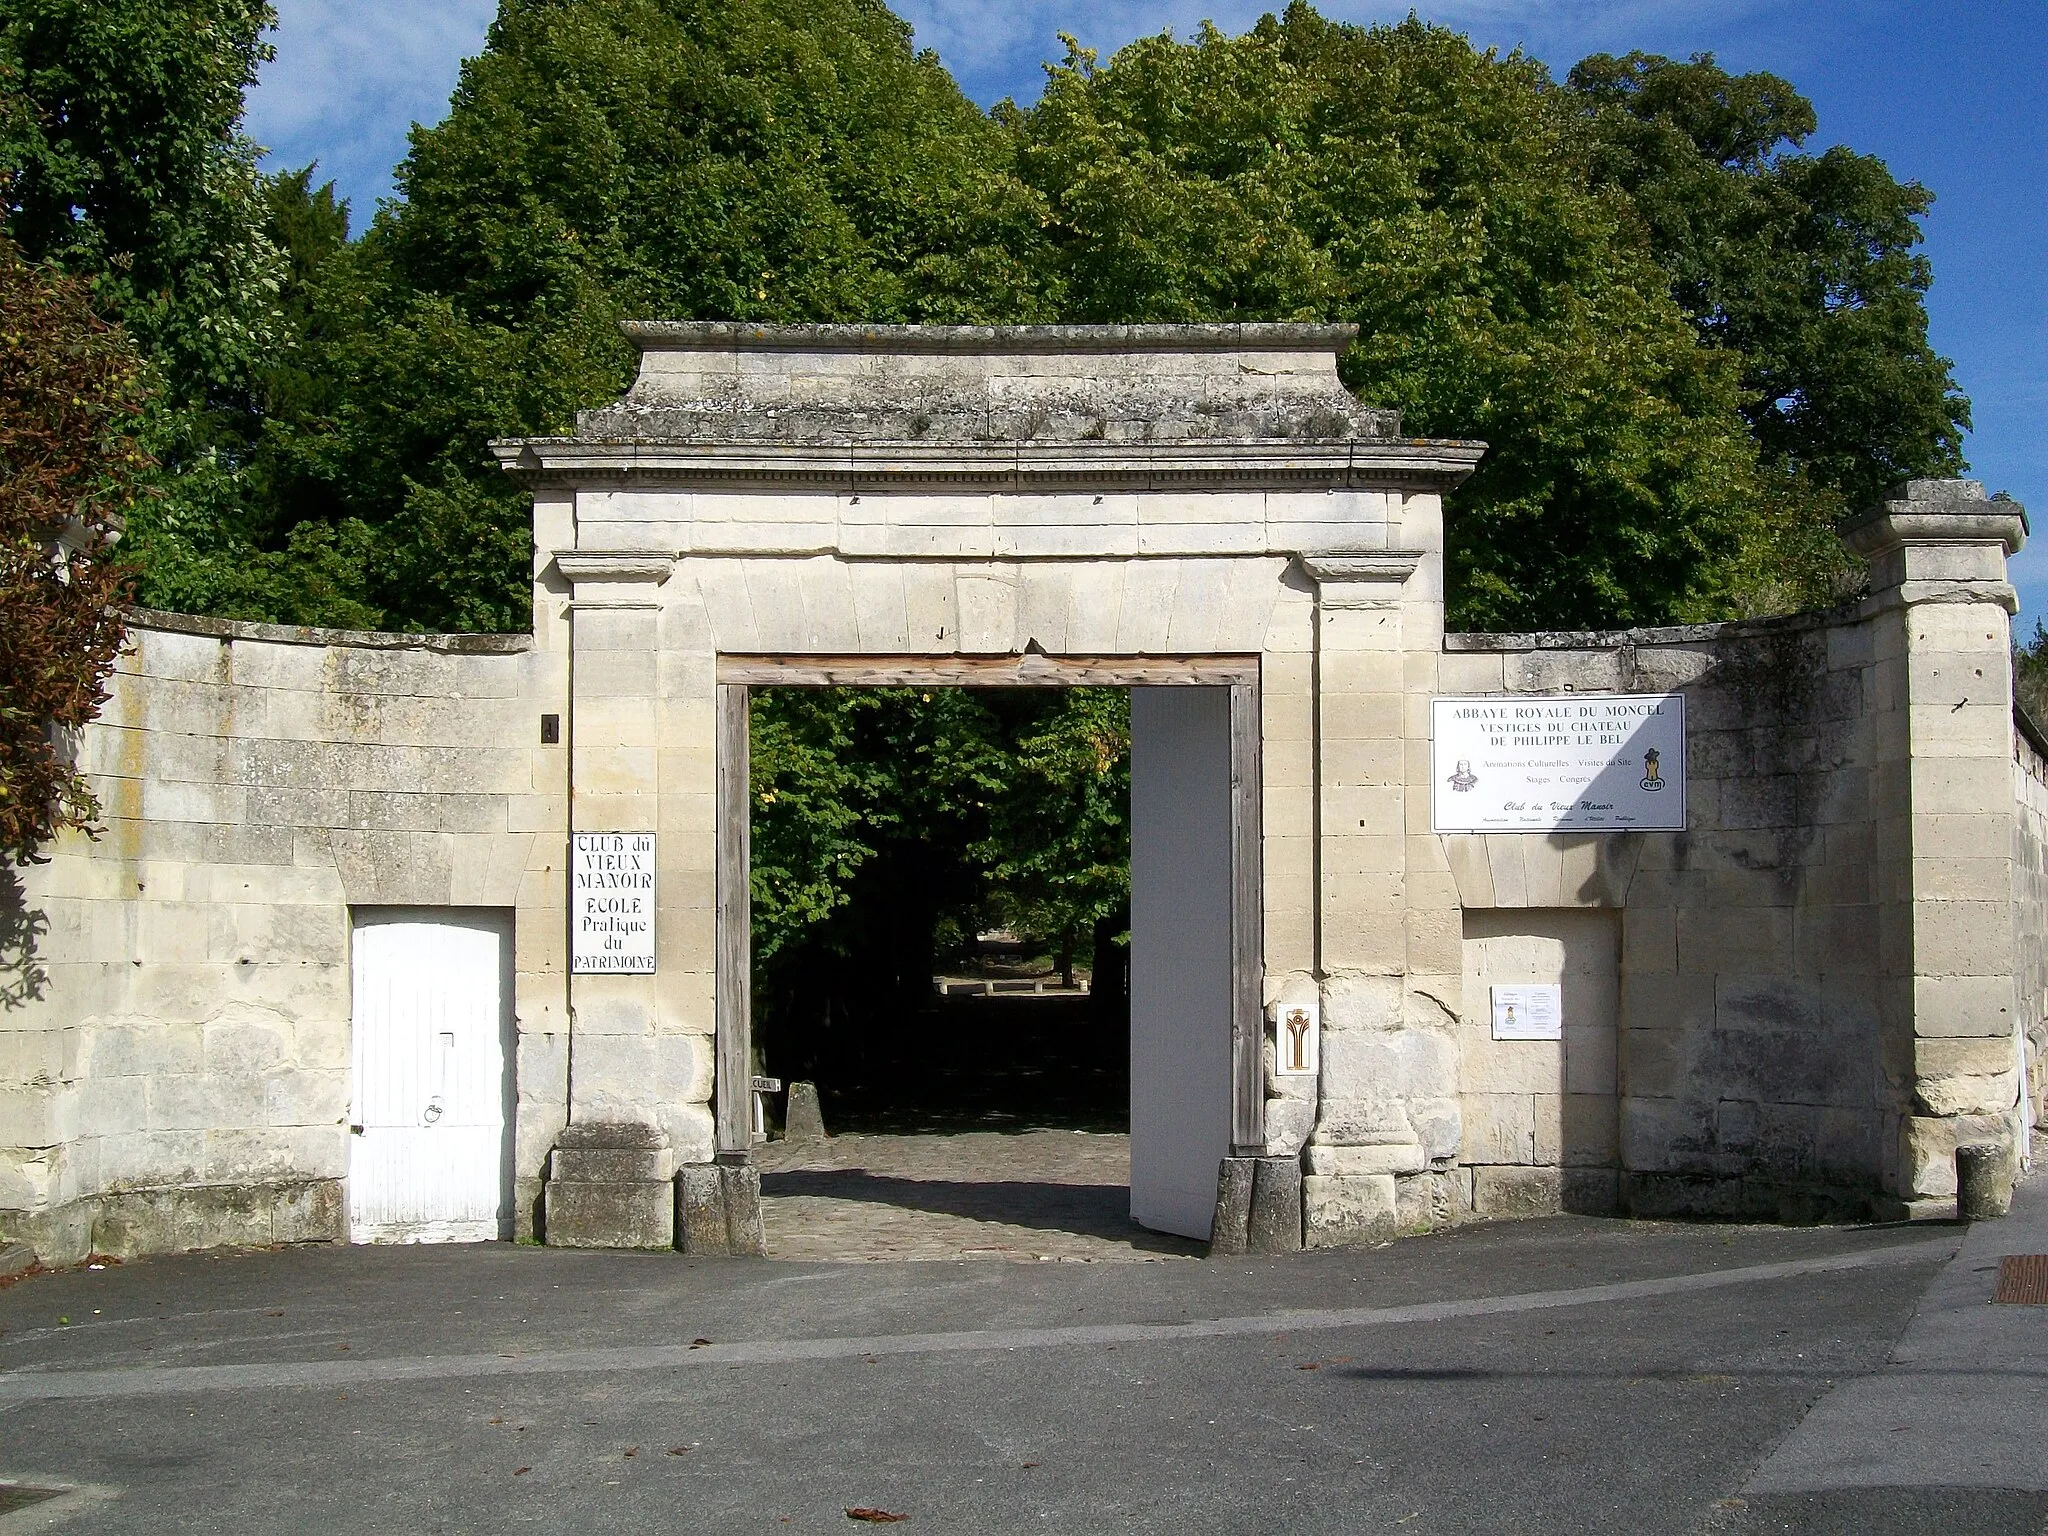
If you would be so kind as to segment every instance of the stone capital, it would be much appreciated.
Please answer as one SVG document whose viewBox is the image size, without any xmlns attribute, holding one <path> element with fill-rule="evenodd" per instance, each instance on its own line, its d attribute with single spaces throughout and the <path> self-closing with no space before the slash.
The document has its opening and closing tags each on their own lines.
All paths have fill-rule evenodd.
<svg viewBox="0 0 2048 1536">
<path fill-rule="evenodd" d="M 566 580 L 578 587 L 591 583 L 664 584 L 673 572 L 675 561 L 672 552 L 655 550 L 559 550 L 553 556 L 555 567 Z"/>
<path fill-rule="evenodd" d="M 1908 603 L 1973 598 L 2016 610 L 2016 597 L 2006 577 L 2006 560 L 2024 546 L 2029 529 L 2024 507 L 2009 499 L 1987 499 L 1980 482 L 1965 480 L 1910 480 L 1896 487 L 1876 508 L 1841 532 L 1846 547 L 1870 563 L 1873 594 L 1892 592 Z"/>
<path fill-rule="evenodd" d="M 1375 552 L 1338 552 L 1302 555 L 1299 560 L 1304 571 L 1316 585 L 1318 604 L 1325 608 L 1365 608 L 1394 606 L 1402 602 L 1405 584 L 1426 556 L 1417 551 L 1383 551 Z"/>
</svg>

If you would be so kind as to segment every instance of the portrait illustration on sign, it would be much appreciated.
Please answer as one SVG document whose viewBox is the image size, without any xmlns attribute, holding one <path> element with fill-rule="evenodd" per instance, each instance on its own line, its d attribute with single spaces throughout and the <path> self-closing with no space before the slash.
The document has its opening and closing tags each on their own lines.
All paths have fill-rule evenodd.
<svg viewBox="0 0 2048 1536">
<path fill-rule="evenodd" d="M 1449 778 L 1449 782 L 1454 791 L 1462 793 L 1471 791 L 1479 781 L 1472 771 L 1469 759 L 1458 759 L 1454 773 Z"/>
<path fill-rule="evenodd" d="M 1308 1076 L 1316 1074 L 1319 1069 L 1319 1007 L 1314 1004 L 1281 1004 L 1275 1011 L 1275 1070 L 1277 1075 Z"/>
</svg>

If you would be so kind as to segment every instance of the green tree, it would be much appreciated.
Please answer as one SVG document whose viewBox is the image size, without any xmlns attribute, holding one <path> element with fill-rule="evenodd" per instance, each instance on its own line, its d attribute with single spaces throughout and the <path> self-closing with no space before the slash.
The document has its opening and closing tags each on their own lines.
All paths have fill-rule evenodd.
<svg viewBox="0 0 2048 1536">
<path fill-rule="evenodd" d="M 1077 688 L 1035 698 L 1012 730 L 1000 790 L 989 802 L 988 834 L 968 848 L 968 857 L 987 873 L 989 915 L 1055 957 L 1070 986 L 1076 958 L 1098 958 L 1102 940 L 1128 927 L 1130 752 L 1129 693 L 1120 689 Z"/>
<path fill-rule="evenodd" d="M 501 629 L 525 625 L 530 554 L 524 496 L 496 470 L 486 446 L 491 437 L 568 430 L 577 409 L 614 399 L 629 377 L 632 358 L 615 325 L 624 316 L 774 320 L 958 321 L 1045 317 L 1029 253 L 1040 220 L 1034 199 L 1002 170 L 1008 142 L 892 14 L 866 0 L 505 0 L 482 53 L 467 63 L 446 121 L 417 132 L 398 177 L 402 200 L 384 208 L 361 239 L 320 265 L 309 315 L 308 370 L 324 382 L 298 414 L 274 420 L 260 460 L 274 506 L 307 510 L 321 550 L 363 539 L 367 552 L 355 598 L 399 626 Z"/>
<path fill-rule="evenodd" d="M 96 311 L 131 334 L 150 370 L 150 407 L 141 435 L 162 466 L 161 493 L 138 505 L 126 544 L 145 571 L 145 598 L 232 612 L 214 588 L 159 578 L 207 557 L 236 570 L 263 533 L 247 471 L 265 408 L 262 376 L 284 337 L 278 300 L 286 275 L 280 251 L 266 229 L 264 181 L 255 168 L 259 151 L 241 130 L 244 92 L 270 51 L 263 39 L 275 16 L 263 0 L 0 0 L 0 225 L 32 261 L 49 263 L 88 284 Z"/>
<path fill-rule="evenodd" d="M 1461 36 L 1416 22 L 1373 30 L 1331 23 L 1301 3 L 1234 39 L 1206 27 L 1194 41 L 1142 38 L 1105 64 L 1074 44 L 1033 109 L 998 109 L 1017 142 L 1019 170 L 1050 206 L 1049 259 L 1063 315 L 1076 320 L 1350 319 L 1362 328 L 1343 373 L 1369 403 L 1401 407 L 1410 433 L 1487 439 L 1492 452 L 1451 505 L 1452 622 L 1474 628 L 1570 627 L 1719 616 L 1735 606 L 1736 557 L 1757 527 L 1755 447 L 1739 411 L 1739 360 L 1698 342 L 1624 192 L 1592 187 L 1582 117 L 1533 60 L 1476 53 Z"/>
<path fill-rule="evenodd" d="M 1897 182 L 1881 160 L 1836 145 L 1816 155 L 1799 151 L 1819 125 L 1812 105 L 1785 80 L 1763 72 L 1731 77 L 1707 54 L 1686 62 L 1636 53 L 1591 56 L 1570 71 L 1569 89 L 1582 103 L 1595 136 L 1593 164 L 1598 181 L 1628 191 L 1679 301 L 1703 337 L 1741 359 L 1744 412 L 1768 464 L 1842 511 L 1858 511 L 1903 478 L 1958 475 L 1970 411 L 1944 359 L 1929 344 L 1925 296 L 1932 278 L 1930 262 L 1916 250 L 1933 195 L 1916 182 Z"/>
<path fill-rule="evenodd" d="M 96 715 L 123 636 L 117 609 L 131 575 L 112 551 L 149 465 L 137 437 L 143 406 L 142 367 L 125 335 L 95 316 L 83 283 L 29 264 L 11 242 L 0 237 L 0 1006 L 35 992 L 39 978 L 34 963 L 35 927 L 19 898 L 12 869 L 37 858 L 59 829 L 91 830 L 100 808 L 67 752 L 70 735 Z"/>
</svg>

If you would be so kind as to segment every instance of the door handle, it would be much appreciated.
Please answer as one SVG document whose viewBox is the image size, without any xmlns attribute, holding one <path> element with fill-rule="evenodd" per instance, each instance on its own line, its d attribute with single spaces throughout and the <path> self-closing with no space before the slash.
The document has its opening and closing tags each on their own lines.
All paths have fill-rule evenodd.
<svg viewBox="0 0 2048 1536">
<path fill-rule="evenodd" d="M 351 1124 L 348 1129 L 352 1135 L 360 1136 L 364 1134 L 366 1128 L 361 1124 Z"/>
</svg>

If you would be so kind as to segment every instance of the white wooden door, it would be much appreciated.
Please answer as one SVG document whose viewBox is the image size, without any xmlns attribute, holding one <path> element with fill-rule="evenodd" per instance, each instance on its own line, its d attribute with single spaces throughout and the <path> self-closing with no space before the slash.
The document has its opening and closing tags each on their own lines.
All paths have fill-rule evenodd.
<svg viewBox="0 0 2048 1536">
<path fill-rule="evenodd" d="M 1134 688 L 1131 692 L 1131 734 L 1130 1193 L 1132 1218 L 1147 1228 L 1207 1240 L 1211 1235 L 1219 1163 L 1231 1147 L 1231 834 L 1230 691 L 1222 686 Z"/>
<path fill-rule="evenodd" d="M 349 1195 L 350 1236 L 354 1242 L 482 1241 L 509 1235 L 510 1208 L 505 1173 L 508 926 L 495 913 L 472 916 L 405 911 L 357 914 L 353 932 L 353 1097 Z"/>
</svg>

